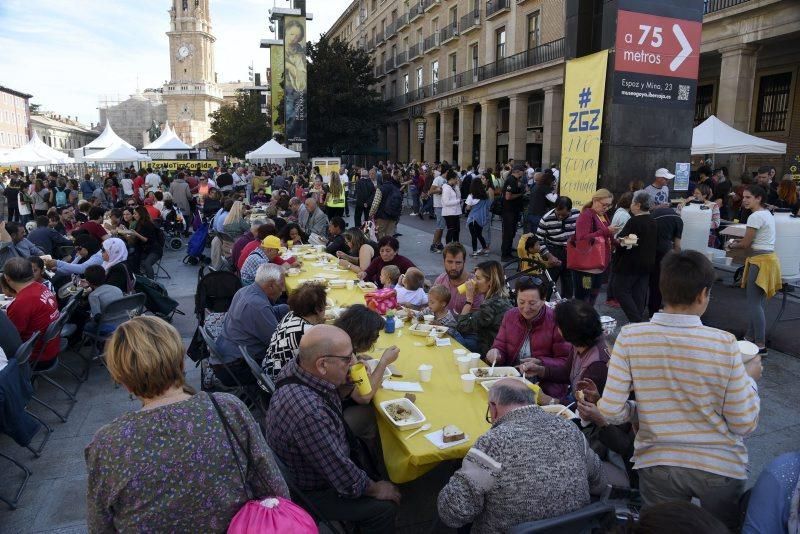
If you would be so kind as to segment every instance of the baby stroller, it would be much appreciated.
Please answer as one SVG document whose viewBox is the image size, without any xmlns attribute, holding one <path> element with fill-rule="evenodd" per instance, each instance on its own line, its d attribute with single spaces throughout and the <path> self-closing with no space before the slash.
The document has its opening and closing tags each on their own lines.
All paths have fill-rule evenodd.
<svg viewBox="0 0 800 534">
<path fill-rule="evenodd" d="M 563 300 L 545 264 L 532 258 L 520 259 L 504 264 L 504 268 L 507 269 L 515 263 L 519 263 L 519 272 L 507 277 L 506 284 L 509 294 L 512 298 L 512 301 L 516 302 L 516 295 L 515 286 L 518 279 L 524 277 L 537 277 L 541 279 L 545 286 L 546 301 L 550 304 L 554 305 Z"/>
<path fill-rule="evenodd" d="M 199 329 L 205 328 L 215 340 L 221 331 L 225 316 L 236 292 L 242 287 L 240 279 L 233 273 L 229 271 L 211 271 L 206 274 L 204 265 L 201 265 L 198 274 L 198 281 L 195 299 L 195 313 L 198 325 L 187 352 L 188 356 L 201 367 L 201 389 L 205 391 L 225 388 L 217 384 L 213 371 L 208 363 L 208 351 Z"/>
<path fill-rule="evenodd" d="M 184 217 L 180 209 L 176 206 L 174 209 L 167 211 L 164 215 L 162 228 L 166 236 L 166 245 L 172 250 L 177 251 L 183 248 L 182 236 L 186 231 L 186 226 Z"/>
</svg>

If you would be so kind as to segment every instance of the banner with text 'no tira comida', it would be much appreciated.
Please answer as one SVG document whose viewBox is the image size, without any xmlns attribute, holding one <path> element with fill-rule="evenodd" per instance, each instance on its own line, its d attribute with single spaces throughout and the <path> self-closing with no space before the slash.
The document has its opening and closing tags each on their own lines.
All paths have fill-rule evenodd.
<svg viewBox="0 0 800 534">
<path fill-rule="evenodd" d="M 273 134 L 285 134 L 284 93 L 283 87 L 284 65 L 284 46 L 271 45 L 270 50 L 270 88 L 272 128 Z"/>
<path fill-rule="evenodd" d="M 571 198 L 576 207 L 590 200 L 597 187 L 606 73 L 608 57 L 608 49 L 603 51 L 566 62 L 560 181 L 560 194 Z"/>
</svg>

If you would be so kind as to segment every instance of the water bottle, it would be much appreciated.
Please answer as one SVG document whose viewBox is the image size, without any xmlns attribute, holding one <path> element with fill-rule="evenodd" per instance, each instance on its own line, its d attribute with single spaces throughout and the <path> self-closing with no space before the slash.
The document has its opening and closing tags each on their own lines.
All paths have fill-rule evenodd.
<svg viewBox="0 0 800 534">
<path fill-rule="evenodd" d="M 387 312 L 385 323 L 385 332 L 388 334 L 394 333 L 395 329 L 395 321 L 394 314 L 391 310 Z"/>
</svg>

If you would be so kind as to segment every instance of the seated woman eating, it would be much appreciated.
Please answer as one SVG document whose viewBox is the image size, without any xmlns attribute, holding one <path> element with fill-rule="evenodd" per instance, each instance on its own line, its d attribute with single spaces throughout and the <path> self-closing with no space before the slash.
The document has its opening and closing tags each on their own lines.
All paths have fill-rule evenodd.
<svg viewBox="0 0 800 534">
<path fill-rule="evenodd" d="M 588 380 L 594 382 L 601 395 L 605 385 L 610 357 L 610 350 L 604 335 L 600 318 L 594 307 L 582 301 L 572 300 L 557 304 L 554 314 L 556 328 L 569 344 L 569 354 L 567 358 L 558 362 L 533 359 L 523 363 L 519 368 L 527 376 L 537 376 L 544 382 L 569 385 L 572 393 L 557 395 L 553 394 L 540 396 L 540 404 L 557 403 L 567 405 L 574 401 L 575 392 L 583 388 L 578 386 Z"/>
<path fill-rule="evenodd" d="M 385 236 L 378 241 L 378 257 L 374 258 L 366 270 L 359 273 L 359 278 L 368 282 L 372 282 L 380 285 L 380 275 L 383 268 L 389 265 L 393 265 L 397 266 L 401 274 L 405 274 L 407 270 L 416 265 L 408 258 L 398 254 L 399 247 L 399 243 L 397 239 L 391 236 Z"/>
<path fill-rule="evenodd" d="M 566 365 L 571 346 L 564 339 L 556 324 L 554 310 L 545 305 L 546 286 L 540 278 L 526 276 L 518 279 L 516 286 L 517 296 L 517 307 L 508 310 L 503 317 L 499 330 L 490 350 L 486 353 L 486 360 L 499 366 L 519 365 L 522 370 L 529 370 L 532 364 L 543 366 L 559 367 Z M 565 384 L 547 379 L 542 379 L 539 384 L 546 395 L 557 399 L 567 395 L 567 388 Z"/>
<path fill-rule="evenodd" d="M 505 313 L 512 307 L 505 284 L 505 279 L 502 265 L 496 261 L 484 261 L 476 265 L 473 279 L 468 280 L 465 284 L 466 288 L 466 301 L 461 312 L 457 317 L 457 329 L 464 339 L 464 346 L 471 351 L 485 355 L 492 346 L 493 340 L 498 336 L 498 332 Z M 478 309 L 473 309 L 473 304 L 477 295 L 481 295 L 485 298 Z"/>
</svg>

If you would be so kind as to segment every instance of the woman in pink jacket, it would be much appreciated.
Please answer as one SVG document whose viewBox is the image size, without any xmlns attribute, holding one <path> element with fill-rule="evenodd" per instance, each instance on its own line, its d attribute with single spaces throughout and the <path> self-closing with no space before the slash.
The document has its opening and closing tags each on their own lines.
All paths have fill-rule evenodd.
<svg viewBox="0 0 800 534">
<path fill-rule="evenodd" d="M 558 367 L 565 366 L 572 346 L 564 340 L 556 325 L 554 311 L 545 304 L 546 287 L 539 277 L 521 277 L 516 284 L 517 298 L 517 307 L 511 309 L 505 313 L 497 335 L 491 348 L 486 355 L 486 360 L 491 364 L 494 360 L 498 366 L 519 365 L 528 360 L 535 359 L 539 365 Z M 542 379 L 539 384 L 546 395 L 555 398 L 561 398 L 567 394 L 567 385 Z"/>
<path fill-rule="evenodd" d="M 610 225 L 610 220 L 606 214 L 613 203 L 613 195 L 606 189 L 599 189 L 593 195 L 590 201 L 584 205 L 576 223 L 575 241 L 587 240 L 591 238 L 604 240 L 606 244 L 606 265 L 610 265 L 612 239 L 614 235 L 620 228 Z M 575 270 L 575 298 L 579 299 L 594 305 L 601 288 L 603 279 L 603 273 L 596 273 L 584 272 Z"/>
</svg>

